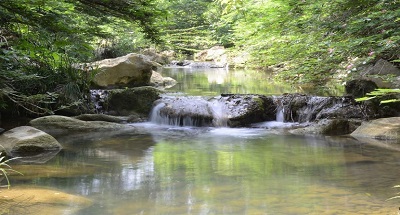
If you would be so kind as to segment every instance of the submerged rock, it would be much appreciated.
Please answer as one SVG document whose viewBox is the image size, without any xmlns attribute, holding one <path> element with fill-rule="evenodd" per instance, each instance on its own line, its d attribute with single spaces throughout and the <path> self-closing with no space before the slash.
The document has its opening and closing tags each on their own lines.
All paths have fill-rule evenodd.
<svg viewBox="0 0 400 215">
<path fill-rule="evenodd" d="M 41 188 L 31 187 L 13 187 L 10 189 L 2 189 L 0 197 L 0 202 L 2 202 L 2 206 L 0 210 L 0 213 L 4 212 L 6 214 L 29 214 L 33 215 L 54 214 L 73 214 L 77 212 L 82 209 L 86 208 L 92 205 L 94 203 L 92 201 L 84 197 L 69 194 L 62 192 L 58 190 L 53 190 Z"/>
<path fill-rule="evenodd" d="M 27 153 L 30 154 L 37 154 L 41 153 L 45 151 L 59 151 L 62 147 L 55 138 L 48 134 L 42 131 L 30 126 L 21 126 L 12 129 L 6 132 L 0 136 L 0 145 L 3 146 L 7 154 L 14 157 L 17 155 L 15 154 L 22 155 Z"/>
</svg>

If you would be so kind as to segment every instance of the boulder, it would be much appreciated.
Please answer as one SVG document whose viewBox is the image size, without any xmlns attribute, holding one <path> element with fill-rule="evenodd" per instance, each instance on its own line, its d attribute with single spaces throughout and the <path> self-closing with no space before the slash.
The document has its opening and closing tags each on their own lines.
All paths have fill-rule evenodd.
<svg viewBox="0 0 400 215">
<path fill-rule="evenodd" d="M 300 122 L 298 123 L 312 122 L 316 120 L 325 119 L 347 119 L 354 118 L 359 119 L 364 117 L 364 109 L 360 107 L 360 105 L 355 102 L 353 98 L 349 97 L 330 97 L 310 96 L 298 94 L 286 94 L 288 95 L 279 96 L 275 97 L 275 101 L 280 108 L 284 110 L 284 121 L 289 122 Z"/>
<path fill-rule="evenodd" d="M 293 134 L 300 135 L 344 135 L 348 134 L 352 132 L 361 124 L 361 120 L 336 119 L 323 119 L 314 123 L 302 128 L 298 128 L 290 130 L 289 132 Z"/>
<path fill-rule="evenodd" d="M 274 120 L 276 117 L 276 106 L 273 101 L 272 97 L 268 97 L 259 95 L 242 95 L 226 94 L 222 94 L 220 98 L 218 98 L 218 102 L 222 104 L 223 108 L 227 113 L 228 118 L 227 125 L 230 127 L 241 127 L 249 125 L 255 123 L 270 120 Z"/>
<path fill-rule="evenodd" d="M 34 119 L 29 122 L 30 125 L 36 128 L 44 131 L 54 136 L 62 135 L 66 134 L 75 133 L 87 132 L 110 131 L 135 129 L 133 126 L 115 123 L 110 122 L 98 121 L 84 121 L 76 119 L 70 117 L 55 115 L 47 116 Z"/>
<path fill-rule="evenodd" d="M 149 85 L 153 69 L 157 69 L 160 65 L 150 60 L 147 56 L 133 53 L 120 57 L 111 59 L 107 59 L 79 66 L 88 69 L 97 69 L 98 72 L 95 75 L 93 81 L 94 85 L 100 88 L 113 88 L 132 87 Z"/>
<path fill-rule="evenodd" d="M 267 120 L 271 120 L 275 118 L 276 107 L 272 101 L 272 98 L 258 95 L 245 95 L 223 94 L 224 95 L 207 100 L 201 97 L 164 97 L 157 101 L 150 120 L 156 123 L 180 126 L 219 126 L 240 127 Z"/>
<path fill-rule="evenodd" d="M 363 122 L 355 131 L 351 133 L 351 136 L 358 138 L 368 138 L 384 140 L 400 140 L 400 117 L 391 117 L 389 118 L 384 118 Z"/>
<path fill-rule="evenodd" d="M 7 131 L 0 136 L 0 143 L 5 149 L 8 155 L 12 156 L 16 153 L 20 154 L 27 153 L 31 154 L 32 153 L 40 153 L 44 151 L 60 150 L 62 147 L 55 138 L 44 132 L 33 127 L 29 126 L 20 126 Z"/>
<path fill-rule="evenodd" d="M 85 121 L 101 121 L 117 123 L 122 123 L 127 121 L 127 119 L 122 117 L 114 116 L 103 114 L 83 114 L 73 118 Z"/>
<path fill-rule="evenodd" d="M 383 59 L 379 59 L 375 64 L 370 66 L 366 68 L 361 72 L 361 76 L 363 77 L 367 77 L 371 80 L 375 82 L 379 88 L 396 88 L 400 87 L 400 83 L 399 79 L 400 75 L 400 69 L 391 63 Z M 380 77 L 376 77 L 377 75 L 382 76 L 389 76 L 398 77 L 391 81 L 387 81 L 383 79 Z"/>
<path fill-rule="evenodd" d="M 225 50 L 223 46 L 215 46 L 211 48 L 206 50 L 201 51 L 195 54 L 194 57 L 195 61 L 206 62 L 212 62 L 216 68 L 222 68 L 227 66 L 228 61 L 228 57 Z"/>
<path fill-rule="evenodd" d="M 131 115 L 138 114 L 145 116 L 147 116 L 150 114 L 154 101 L 160 98 L 162 91 L 157 89 L 153 87 L 138 87 L 136 88 L 120 89 L 108 90 L 108 96 L 105 102 L 105 110 L 109 113 L 113 115 L 127 116 Z"/>
<path fill-rule="evenodd" d="M 171 61 L 175 56 L 175 52 L 171 51 L 164 51 L 160 53 L 157 52 L 157 50 L 150 48 L 143 50 L 141 53 L 144 55 L 148 56 L 150 60 L 158 63 L 162 65 L 169 64 Z"/>
<path fill-rule="evenodd" d="M 355 79 L 347 82 L 345 86 L 346 95 L 352 96 L 356 98 L 359 98 L 364 96 L 368 93 L 371 92 L 377 88 L 379 88 L 378 87 L 375 82 L 371 81 L 372 80 L 359 79 Z"/>
<path fill-rule="evenodd" d="M 170 77 L 163 77 L 160 73 L 153 71 L 152 74 L 150 81 L 150 85 L 158 88 L 163 89 L 170 88 L 176 85 L 177 81 Z"/>
<path fill-rule="evenodd" d="M 165 97 L 155 102 L 155 106 L 151 115 L 151 121 L 155 123 L 162 124 L 180 126 L 213 126 L 213 114 L 211 109 L 210 111 L 209 102 L 201 97 L 187 96 L 189 97 Z"/>
</svg>

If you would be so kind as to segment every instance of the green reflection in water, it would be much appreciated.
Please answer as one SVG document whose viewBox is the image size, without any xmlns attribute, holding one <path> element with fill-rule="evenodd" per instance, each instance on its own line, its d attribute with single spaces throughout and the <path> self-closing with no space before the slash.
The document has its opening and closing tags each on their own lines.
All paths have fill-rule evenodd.
<svg viewBox="0 0 400 215">
<path fill-rule="evenodd" d="M 321 87 L 317 88 L 317 86 L 296 86 L 285 83 L 279 83 L 274 81 L 272 73 L 263 71 L 251 70 L 232 70 L 222 69 L 178 68 L 163 68 L 162 75 L 167 77 L 171 77 L 178 81 L 178 84 L 167 90 L 173 92 L 182 92 L 191 95 L 214 96 L 225 93 L 242 94 L 252 94 L 279 95 L 285 93 L 309 93 L 317 95 L 343 95 L 343 86 L 337 86 Z"/>
<path fill-rule="evenodd" d="M 154 148 L 153 156 L 156 175 L 160 180 L 160 186 L 163 191 L 155 200 L 156 204 L 146 211 L 149 212 L 171 214 L 183 214 L 186 210 L 193 214 L 337 214 L 349 213 L 360 214 L 378 214 L 386 210 L 382 203 L 368 195 L 356 192 L 347 188 L 353 189 L 355 184 L 350 183 L 348 188 L 346 183 L 338 185 L 334 180 L 346 177 L 346 157 L 352 161 L 362 161 L 366 158 L 357 154 L 347 153 L 340 147 L 335 148 L 304 145 L 304 139 L 292 138 L 263 138 L 250 140 L 222 137 L 224 138 L 206 138 L 200 141 L 171 142 L 167 141 L 161 142 Z M 370 211 L 369 207 L 375 207 L 375 212 Z"/>
<path fill-rule="evenodd" d="M 364 145 L 354 140 L 339 138 L 335 141 L 323 138 L 309 138 L 271 134 L 268 130 L 262 129 L 196 128 L 150 128 L 151 134 L 125 134 L 109 137 L 100 136 L 90 141 L 80 140 L 65 146 L 63 151 L 48 163 L 41 165 L 26 165 L 23 176 L 13 177 L 13 187 L 28 184 L 47 187 L 92 199 L 96 203 L 92 207 L 82 210 L 77 214 L 165 214 L 288 214 L 397 214 L 398 202 L 384 200 L 394 195 L 396 191 L 389 188 L 398 182 L 398 152 Z M 29 167 L 33 172 L 26 171 Z"/>
</svg>

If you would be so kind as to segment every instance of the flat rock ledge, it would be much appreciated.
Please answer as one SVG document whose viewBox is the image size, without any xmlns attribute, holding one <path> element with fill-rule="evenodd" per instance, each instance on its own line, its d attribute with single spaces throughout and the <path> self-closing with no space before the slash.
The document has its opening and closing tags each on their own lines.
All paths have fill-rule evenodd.
<svg viewBox="0 0 400 215">
<path fill-rule="evenodd" d="M 57 136 L 74 133 L 91 132 L 111 131 L 124 130 L 135 130 L 135 127 L 126 124 L 122 124 L 110 122 L 100 121 L 85 121 L 69 117 L 56 115 L 48 116 L 38 118 L 30 121 L 29 123 L 31 126 L 41 130 L 53 136 Z"/>
<path fill-rule="evenodd" d="M 358 127 L 355 131 L 351 133 L 351 136 L 358 138 L 368 138 L 382 140 L 393 140 L 400 141 L 400 117 L 392 117 L 388 118 L 382 118 L 374 120 L 368 121 L 363 122 L 360 127 Z"/>
</svg>

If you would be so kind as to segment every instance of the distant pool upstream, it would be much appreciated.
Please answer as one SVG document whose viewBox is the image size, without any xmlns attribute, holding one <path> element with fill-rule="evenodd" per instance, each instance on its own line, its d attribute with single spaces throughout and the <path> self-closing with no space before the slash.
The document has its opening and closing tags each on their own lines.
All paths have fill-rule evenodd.
<svg viewBox="0 0 400 215">
<path fill-rule="evenodd" d="M 65 210 L 63 214 L 94 215 L 117 214 L 153 214 L 168 215 L 191 214 L 207 215 L 212 214 L 246 214 L 250 215 L 263 214 L 366 214 L 397 214 L 400 206 L 400 200 L 386 200 L 400 191 L 391 187 L 400 183 L 400 152 L 396 147 L 386 148 L 364 143 L 349 137 L 318 137 L 289 135 L 285 131 L 285 122 L 273 123 L 274 127 L 253 128 L 178 127 L 147 122 L 134 124 L 141 132 L 100 133 L 81 136 L 67 136 L 59 139 L 64 149 L 45 164 L 16 164 L 12 166 L 25 175 L 11 177 L 12 186 L 44 187 L 86 197 L 93 201 L 93 205 L 75 213 Z M 246 93 L 277 94 L 291 91 L 290 87 L 274 88 L 272 84 L 262 85 L 260 78 L 252 78 L 253 84 L 244 83 L 244 77 L 229 74 L 218 83 L 218 77 L 199 82 L 192 80 L 188 71 L 170 71 L 166 76 L 173 77 L 182 83 L 169 91 L 183 92 L 193 95 L 218 95 L 222 93 Z M 50 210 L 36 214 L 53 214 Z M 208 75 L 196 74 L 205 79 Z M 25 214 L 35 214 L 31 210 Z M 257 88 L 248 89 L 249 85 Z"/>
<path fill-rule="evenodd" d="M 167 90 L 171 92 L 182 92 L 189 95 L 202 96 L 216 96 L 224 93 L 245 94 L 280 95 L 284 93 L 309 93 L 315 95 L 333 96 L 338 95 L 343 95 L 343 86 L 339 85 L 326 87 L 308 86 L 295 86 L 288 83 L 284 83 L 276 82 L 273 78 L 273 74 L 269 72 L 254 70 L 238 70 L 216 69 L 192 68 L 164 68 L 161 73 L 166 77 L 171 77 L 177 80 L 178 84 Z"/>
</svg>

